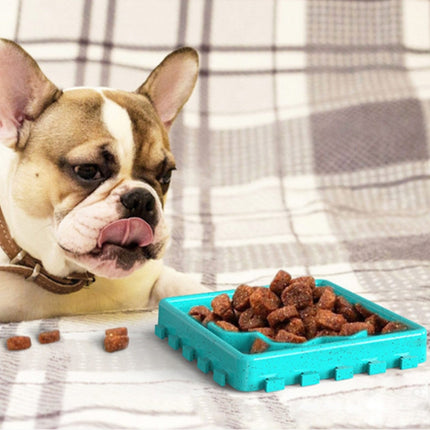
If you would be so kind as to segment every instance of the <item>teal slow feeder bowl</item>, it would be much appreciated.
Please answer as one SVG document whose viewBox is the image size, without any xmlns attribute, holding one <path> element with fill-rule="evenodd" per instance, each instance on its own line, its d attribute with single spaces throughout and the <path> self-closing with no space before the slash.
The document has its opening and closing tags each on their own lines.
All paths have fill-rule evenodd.
<svg viewBox="0 0 430 430">
<path fill-rule="evenodd" d="M 249 391 L 264 390 L 268 392 L 284 389 L 288 385 L 298 384 L 305 386 L 316 384 L 323 379 L 343 380 L 352 378 L 354 374 L 366 373 L 370 375 L 383 373 L 390 368 L 408 369 L 416 367 L 426 360 L 426 331 L 424 327 L 390 311 L 329 281 L 317 279 L 316 286 L 331 286 L 336 294 L 342 296 L 352 304 L 358 303 L 387 320 L 402 323 L 407 329 L 398 332 L 370 335 L 363 331 L 350 336 L 329 336 L 316 338 L 300 344 L 274 342 L 258 332 L 231 332 L 224 330 L 213 323 L 204 326 L 188 314 L 189 310 L 196 305 L 204 305 L 211 309 L 211 301 L 220 294 L 225 293 L 231 298 L 235 290 L 174 297 L 164 299 L 160 302 L 159 309 L 158 323 L 155 327 L 155 334 L 161 339 L 167 339 L 168 345 L 176 350 L 182 349 L 183 358 L 191 362 L 196 362 L 198 369 L 205 373 L 212 372 L 214 381 L 223 386 L 228 385 L 240 391 Z M 249 354 L 250 347 L 258 336 L 270 345 L 264 353 Z"/>
</svg>

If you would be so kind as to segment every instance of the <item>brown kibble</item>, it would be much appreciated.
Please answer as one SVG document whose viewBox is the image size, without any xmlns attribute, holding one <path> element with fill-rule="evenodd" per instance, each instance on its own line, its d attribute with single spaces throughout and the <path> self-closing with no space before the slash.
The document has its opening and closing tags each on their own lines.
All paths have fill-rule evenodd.
<svg viewBox="0 0 430 430">
<path fill-rule="evenodd" d="M 341 329 L 339 333 L 339 335 L 344 336 L 349 336 L 364 330 L 369 330 L 369 325 L 365 322 L 349 322 L 344 324 L 343 324 Z"/>
<path fill-rule="evenodd" d="M 281 323 L 285 322 L 285 321 L 295 317 L 296 317 L 300 316 L 295 306 L 291 305 L 287 305 L 289 306 L 284 306 L 275 310 L 274 310 L 269 314 L 267 316 L 267 320 L 270 326 L 274 327 Z"/>
<path fill-rule="evenodd" d="M 305 321 L 311 318 L 314 318 L 316 314 L 317 310 L 317 308 L 316 307 L 312 305 L 300 310 L 299 313 L 301 318 Z"/>
<path fill-rule="evenodd" d="M 377 333 L 376 330 L 375 325 L 370 321 L 366 321 L 368 334 L 371 335 L 373 335 Z"/>
<path fill-rule="evenodd" d="M 129 341 L 129 337 L 126 335 L 109 335 L 105 337 L 104 342 L 104 347 L 105 351 L 110 352 L 114 352 L 125 349 L 128 347 Z"/>
<path fill-rule="evenodd" d="M 128 329 L 125 327 L 118 327 L 116 328 L 106 329 L 105 331 L 105 335 L 108 336 L 113 336 L 118 335 L 127 336 L 128 334 Z"/>
<path fill-rule="evenodd" d="M 380 324 L 376 315 L 374 314 L 373 314 L 365 319 L 365 321 L 368 327 L 368 332 L 371 336 L 372 335 L 376 333 L 379 333 L 382 328 L 383 327 L 379 327 Z"/>
<path fill-rule="evenodd" d="M 256 331 L 270 338 L 272 338 L 275 336 L 275 332 L 273 328 L 269 327 L 258 327 L 256 328 L 252 328 L 248 330 L 251 332 Z"/>
<path fill-rule="evenodd" d="M 407 329 L 404 325 L 398 322 L 389 322 L 377 314 L 370 311 L 361 304 L 351 304 L 345 297 L 336 295 L 334 288 L 328 285 L 316 286 L 315 279 L 311 276 L 304 276 L 291 279 L 291 275 L 280 269 L 273 279 L 269 288 L 261 287 L 252 287 L 245 284 L 238 285 L 230 301 L 229 295 L 223 293 L 212 300 L 212 311 L 204 306 L 195 306 L 188 313 L 205 325 L 212 321 L 227 331 L 242 332 L 258 331 L 269 338 L 279 342 L 300 343 L 322 336 L 349 336 L 364 330 L 370 335 Z M 258 352 L 258 343 L 255 347 L 250 349 L 254 352 Z"/>
<path fill-rule="evenodd" d="M 307 340 L 305 337 L 296 335 L 285 330 L 279 330 L 277 334 L 276 335 L 274 340 L 278 342 L 301 343 L 305 342 Z"/>
<path fill-rule="evenodd" d="M 7 340 L 7 349 L 10 351 L 14 351 L 27 349 L 31 347 L 31 341 L 30 337 L 26 336 L 12 336 L 14 337 L 9 337 Z"/>
<path fill-rule="evenodd" d="M 253 343 L 251 347 L 250 352 L 251 354 L 256 353 L 261 353 L 267 350 L 269 346 L 269 344 L 260 338 L 256 338 Z"/>
<path fill-rule="evenodd" d="M 366 318 L 365 322 L 368 326 L 368 333 L 371 334 L 379 333 L 383 327 L 384 326 L 379 320 L 376 314 L 372 314 L 372 315 Z"/>
<path fill-rule="evenodd" d="M 56 342 L 60 340 L 60 334 L 59 330 L 53 330 L 51 331 L 41 332 L 38 337 L 39 342 L 42 344 L 46 344 Z"/>
<path fill-rule="evenodd" d="M 280 300 L 278 296 L 274 292 L 267 288 L 261 287 L 254 290 L 249 299 L 250 305 L 256 314 L 265 317 L 271 312 L 276 309 L 277 309 L 280 304 Z"/>
<path fill-rule="evenodd" d="M 376 314 L 374 314 L 365 319 L 365 322 L 373 326 L 374 327 L 374 331 L 372 334 L 376 333 L 380 333 L 384 327 L 385 327 L 388 322 L 388 321 Z"/>
<path fill-rule="evenodd" d="M 306 337 L 307 339 L 311 339 L 314 337 L 315 337 L 318 327 L 316 320 L 313 318 L 311 319 L 310 319 L 306 322 L 304 322 L 305 326 L 305 331 Z"/>
<path fill-rule="evenodd" d="M 389 321 L 377 314 L 374 315 L 376 315 L 376 319 L 378 328 L 378 332 L 381 332 L 382 330 L 390 321 Z M 401 323 L 395 322 L 399 324 Z"/>
<path fill-rule="evenodd" d="M 249 308 L 243 312 L 240 316 L 238 323 L 241 330 L 247 331 L 253 328 L 263 327 L 267 325 L 266 319 L 260 315 L 256 314 L 252 308 Z"/>
<path fill-rule="evenodd" d="M 249 299 L 249 298 L 253 292 L 253 288 L 250 286 L 243 284 L 238 286 L 234 293 L 232 298 L 232 302 L 233 308 L 237 310 L 238 311 L 242 311 L 249 307 L 250 306 Z"/>
<path fill-rule="evenodd" d="M 353 305 L 346 299 L 342 296 L 338 296 L 336 297 L 335 308 L 335 312 L 341 314 L 345 317 L 348 322 L 355 322 L 359 320 L 361 316 L 355 308 L 355 306 Z"/>
<path fill-rule="evenodd" d="M 218 295 L 211 301 L 211 305 L 214 313 L 220 316 L 221 316 L 227 311 L 232 308 L 231 307 L 231 302 L 229 296 L 225 293 Z"/>
<path fill-rule="evenodd" d="M 282 293 L 283 290 L 287 287 L 291 280 L 291 275 L 287 272 L 283 270 L 279 270 L 275 276 L 270 284 L 270 290 L 272 291 L 280 297 Z"/>
<path fill-rule="evenodd" d="M 337 314 L 331 311 L 323 309 L 318 309 L 316 315 L 316 322 L 319 327 L 323 329 L 327 329 L 337 331 L 341 329 L 342 325 L 346 323 L 346 319 L 341 314 Z"/>
<path fill-rule="evenodd" d="M 305 336 L 306 334 L 306 330 L 305 326 L 303 322 L 300 318 L 292 318 L 289 323 L 285 325 L 284 329 L 289 332 L 295 334 L 299 336 Z"/>
<path fill-rule="evenodd" d="M 212 312 L 210 312 L 204 319 L 202 322 L 202 323 L 205 327 L 210 322 L 216 322 L 220 320 L 222 318 L 216 315 Z"/>
<path fill-rule="evenodd" d="M 337 331 L 328 329 L 321 329 L 316 332 L 315 337 L 321 337 L 334 336 L 338 336 L 339 334 Z"/>
<path fill-rule="evenodd" d="M 234 310 L 235 321 L 238 321 L 240 316 L 242 312 L 243 311 L 239 311 L 235 309 Z"/>
<path fill-rule="evenodd" d="M 362 305 L 360 303 L 356 303 L 354 306 L 355 310 L 365 319 L 374 314 Z"/>
<path fill-rule="evenodd" d="M 318 301 L 317 306 L 318 307 L 322 309 L 333 310 L 335 305 L 336 300 L 336 296 L 334 292 L 332 287 L 317 287 L 319 288 L 315 288 L 314 292 L 320 290 L 321 290 L 321 294 Z"/>
<path fill-rule="evenodd" d="M 318 287 L 312 290 L 313 297 L 313 301 L 315 305 L 319 300 L 323 292 L 325 287 Z"/>
<path fill-rule="evenodd" d="M 283 290 L 281 297 L 282 303 L 285 305 L 294 305 L 299 310 L 304 308 L 313 304 L 313 300 L 312 289 L 306 282 L 296 282 L 292 283 L 287 287 Z"/>
<path fill-rule="evenodd" d="M 198 321 L 201 322 L 212 313 L 209 308 L 203 305 L 197 305 L 199 306 L 195 306 L 190 309 L 189 314 L 191 316 Z"/>
<path fill-rule="evenodd" d="M 227 331 L 236 332 L 240 331 L 239 330 L 239 328 L 233 324 L 229 322 L 225 321 L 216 321 L 215 324 Z"/>
<path fill-rule="evenodd" d="M 390 333 L 400 331 L 406 330 L 408 328 L 403 324 L 399 322 L 391 321 L 385 325 L 381 331 L 382 334 Z"/>
<path fill-rule="evenodd" d="M 232 322 L 235 320 L 235 316 L 229 296 L 224 293 L 217 296 L 212 300 L 211 304 L 214 314 L 218 316 L 227 321 Z"/>
<path fill-rule="evenodd" d="M 311 276 L 300 276 L 302 277 L 293 278 L 290 282 L 290 284 L 297 283 L 295 282 L 308 285 L 311 289 L 312 291 L 315 287 L 316 289 L 315 278 Z"/>
<path fill-rule="evenodd" d="M 317 329 L 317 324 L 315 319 L 316 313 L 316 307 L 314 306 L 310 306 L 300 311 L 300 315 L 305 326 L 305 331 L 307 340 L 308 339 L 312 339 L 316 335 Z"/>
</svg>

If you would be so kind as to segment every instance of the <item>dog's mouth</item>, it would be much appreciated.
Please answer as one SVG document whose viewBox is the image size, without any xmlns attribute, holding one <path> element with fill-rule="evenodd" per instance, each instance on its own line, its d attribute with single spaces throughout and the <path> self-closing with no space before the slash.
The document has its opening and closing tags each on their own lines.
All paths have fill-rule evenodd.
<svg viewBox="0 0 430 430">
<path fill-rule="evenodd" d="M 110 244 L 126 248 L 133 248 L 137 247 L 142 248 L 147 246 L 153 243 L 154 237 L 152 228 L 147 222 L 140 218 L 134 217 L 128 218 L 120 219 L 110 223 L 101 230 L 97 242 L 97 247 L 102 249 L 104 244 Z"/>
<path fill-rule="evenodd" d="M 88 270 L 99 276 L 108 277 L 123 277 L 128 275 L 148 260 L 157 258 L 163 246 L 161 243 L 154 243 L 154 233 L 151 227 L 147 222 L 140 218 L 133 217 L 120 219 L 112 222 L 101 229 L 97 241 L 97 245 L 94 249 L 87 253 L 82 255 L 74 255 L 73 258 L 86 266 Z"/>
<path fill-rule="evenodd" d="M 153 231 L 150 225 L 141 218 L 133 217 L 116 220 L 110 223 L 101 229 L 97 242 L 97 247 L 89 254 L 103 261 L 110 260 L 116 260 L 116 265 L 125 270 L 130 269 L 138 260 L 154 258 L 158 249 L 153 245 L 154 239 Z"/>
</svg>

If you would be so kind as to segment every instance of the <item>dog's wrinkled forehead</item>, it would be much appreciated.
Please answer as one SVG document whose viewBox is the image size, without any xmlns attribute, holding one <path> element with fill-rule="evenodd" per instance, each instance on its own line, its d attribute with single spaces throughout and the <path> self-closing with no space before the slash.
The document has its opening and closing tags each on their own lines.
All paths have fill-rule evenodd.
<svg viewBox="0 0 430 430">
<path fill-rule="evenodd" d="M 42 150 L 54 163 L 67 163 L 71 165 L 99 163 L 108 163 L 112 173 L 127 178 L 142 180 L 155 187 L 157 184 L 156 177 L 169 168 L 174 167 L 174 160 L 170 150 L 168 136 L 149 99 L 142 95 L 115 90 L 103 89 L 71 89 L 65 91 L 58 101 L 47 108 L 35 125 L 32 135 L 32 141 L 28 151 L 30 152 Z M 164 194 L 160 188 L 159 195 Z"/>
<path fill-rule="evenodd" d="M 142 167 L 149 169 L 158 168 L 161 164 L 172 161 L 170 152 L 168 136 L 165 129 L 154 110 L 149 100 L 144 96 L 118 91 L 104 90 L 103 94 L 105 98 L 102 109 L 104 122 L 107 126 L 112 135 L 116 137 L 118 142 L 122 139 L 121 151 L 134 150 L 134 154 L 133 175 L 138 178 L 143 174 Z M 127 141 L 130 142 L 127 136 L 121 135 L 125 133 L 127 121 L 128 123 L 128 130 L 132 130 L 132 139 L 133 149 L 128 148 Z M 122 155 L 127 159 L 127 152 Z"/>
</svg>

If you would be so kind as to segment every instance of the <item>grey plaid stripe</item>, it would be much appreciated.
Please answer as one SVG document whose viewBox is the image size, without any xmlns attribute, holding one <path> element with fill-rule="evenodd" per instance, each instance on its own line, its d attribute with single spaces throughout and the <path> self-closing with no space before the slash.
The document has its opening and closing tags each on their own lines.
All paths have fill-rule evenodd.
<svg viewBox="0 0 430 430">
<path fill-rule="evenodd" d="M 16 17 L 15 29 L 14 36 L 14 40 L 18 40 L 19 38 L 19 31 L 21 19 L 22 4 L 22 0 L 18 0 L 18 3 Z"/>
<path fill-rule="evenodd" d="M 277 132 L 272 124 L 259 126 L 236 130 L 223 130 L 210 132 L 212 145 L 206 150 L 208 154 L 210 150 L 213 169 L 212 170 L 213 185 L 222 187 L 231 185 L 244 184 L 275 175 L 279 173 L 276 167 L 279 161 L 286 175 L 310 174 L 314 169 L 314 162 L 319 163 L 318 159 L 314 161 L 314 155 L 309 144 L 309 118 L 301 118 L 296 120 L 286 121 L 279 120 Z M 206 143 L 200 141 L 195 143 L 199 145 Z M 245 158 L 246 162 L 241 161 Z"/>
<path fill-rule="evenodd" d="M 0 385 L 0 426 L 2 426 L 6 418 L 7 409 L 10 402 L 12 389 L 21 365 L 21 360 L 17 357 L 9 356 L 4 356 L 0 362 L 0 374 L 3 382 Z M 17 335 L 20 323 L 12 323 L 7 325 L 3 325 L 0 329 L 0 334 L 2 338 L 6 339 L 9 337 Z"/>
<path fill-rule="evenodd" d="M 92 5 L 90 0 L 85 0 L 83 9 L 82 18 L 82 22 L 80 42 L 77 66 L 76 67 L 76 79 L 75 77 L 76 86 L 83 86 L 85 78 L 85 65 L 87 58 L 87 53 L 89 34 L 91 17 L 92 9 Z"/>
<path fill-rule="evenodd" d="M 308 40 L 310 44 L 353 46 L 375 47 L 387 45 L 402 45 L 401 15 L 402 5 L 400 1 L 394 0 L 375 2 L 356 1 L 352 2 L 326 1 L 311 0 L 308 9 Z M 380 23 L 384 24 L 382 28 Z"/>
<path fill-rule="evenodd" d="M 294 242 L 292 243 L 267 244 L 248 246 L 233 246 L 218 248 L 214 259 L 217 263 L 217 267 L 220 273 L 226 273 L 238 271 L 251 271 L 257 268 L 268 267 L 273 274 L 278 267 L 301 267 L 301 272 L 306 270 L 304 263 L 303 248 Z M 312 243 L 307 245 L 306 250 L 308 259 L 314 265 L 323 265 L 335 261 L 341 262 L 348 260 L 348 255 L 343 252 L 343 248 L 335 244 L 326 244 Z M 185 266 L 185 270 L 192 272 L 198 272 L 202 264 L 204 264 L 204 257 L 200 255 L 200 250 L 195 249 L 186 251 L 184 260 L 189 263 Z"/>
<path fill-rule="evenodd" d="M 382 103 L 376 103 L 343 109 L 339 111 L 318 114 L 311 116 L 311 124 L 315 149 L 315 165 L 317 173 L 328 173 L 342 171 L 349 172 L 379 166 L 390 165 L 397 162 L 424 160 L 428 158 L 426 134 L 421 108 L 419 102 L 413 99 Z"/>
<path fill-rule="evenodd" d="M 70 362 L 70 358 L 63 357 L 60 361 L 55 355 L 50 357 L 46 364 L 48 371 L 46 372 L 45 381 L 39 397 L 38 412 L 36 418 L 36 428 L 56 428 L 60 424 L 63 402 L 63 398 L 66 385 L 67 372 Z"/>
<path fill-rule="evenodd" d="M 279 87 L 277 78 L 274 74 L 272 87 L 273 95 L 273 99 L 275 102 L 275 115 L 274 134 L 276 161 L 274 164 L 274 169 L 280 179 L 281 198 L 282 206 L 288 226 L 291 230 L 294 240 L 294 244 L 300 256 L 300 259 L 304 268 L 304 273 L 310 274 L 309 265 L 310 265 L 309 254 L 308 250 L 303 246 L 301 238 L 298 235 L 293 222 L 291 212 L 287 205 L 285 193 L 285 183 L 284 179 L 288 171 L 284 162 L 286 150 L 285 149 L 287 146 L 281 137 L 282 135 L 282 130 L 280 118 L 280 113 L 278 107 L 279 102 L 278 97 L 280 94 L 280 87 Z M 272 37 L 274 46 L 276 43 L 276 36 L 277 32 L 276 21 L 276 17 L 278 13 L 277 3 L 275 1 L 274 5 L 272 19 L 274 26 Z M 273 55 L 273 64 L 276 65 L 276 53 L 274 50 Z"/>
<path fill-rule="evenodd" d="M 214 251 L 214 227 L 211 217 L 211 177 L 210 172 L 212 168 L 211 163 L 211 149 L 212 140 L 209 131 L 209 126 L 208 117 L 203 113 L 208 111 L 209 101 L 209 76 L 201 76 L 200 87 L 200 109 L 203 114 L 200 119 L 200 124 L 199 141 L 205 144 L 200 144 L 198 148 L 198 158 L 200 173 L 199 177 L 204 178 L 200 181 L 200 194 L 199 209 L 202 222 L 202 237 L 201 252 L 203 257 L 202 264 L 203 271 L 202 282 L 208 284 L 213 284 L 216 282 L 217 262 Z M 210 0 L 205 3 L 203 14 L 203 22 L 202 35 L 203 43 L 209 45 L 211 34 L 211 27 L 213 8 L 213 2 Z M 203 68 L 208 67 L 208 53 L 202 53 L 201 62 Z"/>
<path fill-rule="evenodd" d="M 213 166 L 213 185 L 224 186 L 247 183 L 259 179 L 278 173 L 274 169 L 276 157 L 280 155 L 276 150 L 275 129 L 271 126 L 261 126 L 263 127 L 235 130 L 223 130 L 211 133 L 211 141 L 213 144 L 206 151 L 211 153 Z M 247 163 L 241 163 L 240 161 L 245 155 Z"/>
<path fill-rule="evenodd" d="M 12 391 L 21 366 L 21 361 L 19 357 L 7 356 L 0 359 L 0 374 L 2 379 L 2 383 L 0 383 L 0 427 L 2 427 L 7 417 L 7 410 L 10 404 Z M 0 335 L 3 340 L 19 334 L 19 328 L 21 324 L 13 322 L 15 323 L 5 324 L 0 326 Z M 19 34 L 19 27 L 22 5 L 20 0 L 17 8 L 15 32 L 15 38 L 17 38 Z"/>
<path fill-rule="evenodd" d="M 102 86 L 109 86 L 110 82 L 110 70 L 109 65 L 111 57 L 113 34 L 115 22 L 116 0 L 108 0 L 108 8 L 106 17 L 105 32 L 105 45 L 103 49 L 102 69 L 101 73 L 100 82 Z"/>
<path fill-rule="evenodd" d="M 185 162 L 185 154 L 184 156 L 185 147 L 189 144 L 184 125 L 182 116 L 178 117 L 170 133 L 171 143 L 176 162 L 179 167 L 178 171 L 174 173 L 174 179 L 172 182 L 170 193 L 175 197 L 171 201 L 173 212 L 178 214 L 182 213 L 182 200 L 185 183 L 181 167 Z M 182 217 L 174 217 L 172 221 L 172 230 L 173 232 L 170 250 L 165 262 L 175 267 L 182 267 L 184 263 L 183 243 L 185 234 L 184 229 L 184 223 Z M 178 28 L 178 44 L 183 46 L 186 35 L 188 5 L 188 1 L 181 1 Z"/>
</svg>

